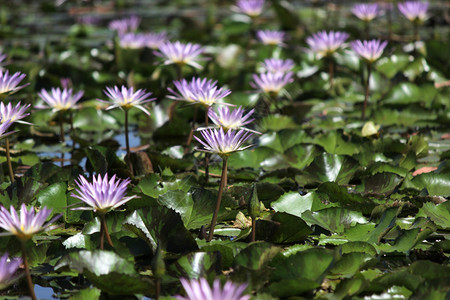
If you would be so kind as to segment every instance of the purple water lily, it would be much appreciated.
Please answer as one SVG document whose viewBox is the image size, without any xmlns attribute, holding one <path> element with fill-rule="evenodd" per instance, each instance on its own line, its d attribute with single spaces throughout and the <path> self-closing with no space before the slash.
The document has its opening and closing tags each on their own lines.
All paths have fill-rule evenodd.
<svg viewBox="0 0 450 300">
<path fill-rule="evenodd" d="M 204 141 L 196 136 L 194 136 L 201 144 L 204 147 L 196 149 L 199 151 L 215 153 L 221 156 L 228 156 L 235 152 L 245 150 L 253 145 L 242 146 L 253 134 L 246 130 L 238 130 L 240 131 L 232 130 L 224 131 L 222 127 L 218 129 L 209 129 L 201 130 L 200 132 L 204 140 Z"/>
<path fill-rule="evenodd" d="M 258 30 L 256 34 L 257 37 L 259 41 L 266 45 L 278 45 L 280 46 L 284 45 L 285 36 L 286 34 L 285 33 L 281 31 L 269 30 Z"/>
<path fill-rule="evenodd" d="M 291 71 L 295 66 L 294 61 L 290 59 L 282 60 L 284 59 L 270 58 L 269 59 L 265 59 L 262 65 L 264 69 L 268 72 L 275 73 L 285 73 Z"/>
<path fill-rule="evenodd" d="M 244 114 L 245 110 L 241 107 L 231 110 L 227 106 L 223 106 L 218 108 L 218 113 L 217 113 L 211 109 L 208 113 L 209 118 L 213 121 L 213 123 L 219 127 L 224 128 L 225 132 L 231 129 L 237 130 L 238 129 L 242 129 L 256 133 L 259 133 L 244 127 L 246 125 L 255 120 L 249 117 L 254 113 L 254 109 L 250 110 L 245 116 Z"/>
<path fill-rule="evenodd" d="M 143 89 L 141 89 L 134 91 L 134 87 L 128 88 L 122 85 L 121 88 L 115 86 L 112 88 L 107 86 L 104 92 L 109 98 L 113 104 L 106 109 L 108 110 L 119 107 L 126 111 L 134 107 L 135 107 L 141 110 L 145 113 L 150 116 L 150 113 L 142 104 L 150 102 L 155 100 L 157 98 L 149 98 L 152 94 L 151 92 L 147 92 Z M 103 102 L 110 103 L 110 102 L 105 101 L 98 99 Z"/>
<path fill-rule="evenodd" d="M 398 3 L 398 8 L 399 10 L 404 16 L 405 17 L 412 22 L 417 23 L 421 23 L 425 20 L 429 4 L 428 2 L 414 1 L 406 1 L 404 2 Z"/>
<path fill-rule="evenodd" d="M 108 26 L 110 30 L 114 30 L 118 32 L 119 34 L 123 34 L 127 32 L 132 32 L 136 31 L 141 21 L 140 17 L 134 16 L 129 16 L 131 17 L 127 18 L 116 20 L 111 21 Z"/>
<path fill-rule="evenodd" d="M 354 15 L 360 19 L 366 22 L 368 22 L 372 20 L 376 17 L 377 17 L 380 12 L 379 4 L 375 3 L 368 3 L 366 4 L 355 4 L 351 10 Z"/>
<path fill-rule="evenodd" d="M 264 92 L 272 95 L 277 96 L 282 89 L 289 83 L 293 82 L 293 72 L 281 73 L 282 72 L 274 73 L 269 72 L 265 73 L 258 74 L 253 74 L 253 82 L 250 83 L 253 88 L 258 89 Z"/>
<path fill-rule="evenodd" d="M 77 108 L 77 102 L 80 100 L 84 93 L 82 90 L 74 94 L 72 89 L 68 89 L 52 88 L 50 93 L 43 88 L 40 93 L 38 93 L 39 97 L 48 105 L 46 106 L 36 106 L 36 108 L 44 109 L 51 108 L 55 112 L 60 111 L 64 111 Z"/>
<path fill-rule="evenodd" d="M 187 296 L 185 297 L 180 296 L 176 296 L 177 299 L 182 300 L 246 300 L 250 299 L 250 295 L 242 295 L 248 284 L 235 284 L 231 281 L 227 281 L 222 289 L 219 278 L 215 280 L 212 289 L 205 278 L 202 278 L 198 280 L 193 279 L 189 281 L 183 278 L 180 280 L 186 292 Z"/>
<path fill-rule="evenodd" d="M 26 75 L 19 72 L 17 72 L 12 75 L 10 75 L 8 70 L 7 69 L 4 73 L 1 69 L 0 72 L 0 95 L 3 94 L 9 93 L 10 94 L 15 92 L 29 85 L 29 83 L 19 86 L 19 84 L 26 76 Z"/>
<path fill-rule="evenodd" d="M 167 97 L 176 100 L 187 101 L 192 103 L 196 103 L 208 107 L 218 103 L 225 104 L 220 102 L 223 98 L 227 97 L 231 92 L 230 90 L 223 88 L 219 88 L 216 81 L 204 78 L 194 78 L 190 81 L 183 79 L 179 81 L 174 81 L 174 84 L 178 91 L 178 92 L 170 88 L 167 89 L 174 95 L 170 95 Z"/>
<path fill-rule="evenodd" d="M 4 105 L 4 103 L 0 103 L 0 118 L 2 123 L 6 121 L 16 122 L 31 125 L 31 123 L 25 122 L 20 120 L 30 115 L 30 113 L 26 113 L 26 111 L 31 105 L 28 104 L 26 105 L 21 106 L 21 102 L 19 102 L 13 107 L 11 103 Z"/>
<path fill-rule="evenodd" d="M 362 41 L 359 40 L 351 42 L 351 47 L 358 55 L 369 63 L 373 63 L 374 62 L 381 56 L 384 49 L 387 45 L 387 41 L 374 40 L 366 41 Z"/>
<path fill-rule="evenodd" d="M 259 16 L 262 12 L 265 2 L 265 0 L 237 0 L 236 5 L 238 9 L 239 12 L 246 14 L 251 17 L 253 18 Z"/>
<path fill-rule="evenodd" d="M 162 45 L 167 42 L 167 33 L 163 31 L 164 32 L 153 32 L 145 33 L 145 46 L 148 48 L 155 50 L 159 48 Z"/>
<path fill-rule="evenodd" d="M 51 214 L 52 210 L 45 207 L 41 207 L 36 214 L 32 206 L 28 211 L 25 204 L 23 202 L 20 209 L 20 217 L 15 208 L 11 206 L 9 211 L 1 205 L 0 208 L 0 227 L 19 238 L 22 241 L 27 241 L 34 235 L 40 232 L 52 229 L 51 224 L 61 217 L 61 215 L 57 215 L 47 223 L 45 223 L 47 217 Z"/>
<path fill-rule="evenodd" d="M 320 31 L 307 38 L 306 41 L 312 51 L 317 54 L 318 58 L 330 56 L 340 48 L 349 36 L 346 32 L 332 31 L 328 32 L 324 31 Z"/>
<path fill-rule="evenodd" d="M 8 254 L 9 253 L 5 253 L 0 259 L 0 290 L 1 290 L 7 287 L 20 277 L 20 276 L 15 275 L 19 267 L 22 263 L 22 259 L 18 258 L 13 258 L 9 259 Z"/>
<path fill-rule="evenodd" d="M 109 178 L 107 173 L 103 178 L 99 174 L 97 178 L 94 175 L 92 182 L 87 181 L 81 174 L 76 182 L 77 186 L 76 191 L 78 193 L 73 193 L 70 195 L 81 200 L 91 207 L 82 207 L 76 208 L 73 210 L 93 210 L 101 214 L 104 214 L 124 204 L 132 199 L 137 197 L 136 195 L 125 197 L 128 184 L 132 181 L 128 179 L 116 179 L 116 174 Z"/>
<path fill-rule="evenodd" d="M 119 46 L 124 49 L 140 49 L 146 47 L 147 36 L 145 34 L 141 33 L 130 32 L 126 32 L 124 33 L 120 33 L 118 37 L 119 42 Z"/>
<path fill-rule="evenodd" d="M 200 55 L 204 52 L 204 48 L 201 45 L 189 43 L 185 44 L 178 41 L 174 42 L 176 43 L 168 42 L 164 43 L 159 47 L 159 51 L 155 51 L 154 54 L 164 59 L 164 64 L 167 65 L 172 64 L 185 65 L 189 65 L 195 68 L 200 69 L 204 68 L 196 61 L 200 60 Z"/>
<path fill-rule="evenodd" d="M 0 139 L 8 136 L 14 133 L 15 133 L 15 131 L 7 132 L 7 131 L 9 128 L 13 123 L 13 122 L 9 120 L 9 121 L 2 122 L 1 118 L 0 121 Z"/>
</svg>

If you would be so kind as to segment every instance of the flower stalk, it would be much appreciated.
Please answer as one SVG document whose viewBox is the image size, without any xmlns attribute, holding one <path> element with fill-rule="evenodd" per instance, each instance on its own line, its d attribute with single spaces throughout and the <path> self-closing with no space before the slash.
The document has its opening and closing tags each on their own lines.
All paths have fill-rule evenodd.
<svg viewBox="0 0 450 300">
<path fill-rule="evenodd" d="M 367 63 L 367 76 L 365 84 L 365 97 L 362 112 L 361 119 L 364 120 L 369 96 L 370 86 L 371 67 L 371 63 Z"/>
<path fill-rule="evenodd" d="M 12 166 L 11 158 L 10 153 L 10 145 L 9 138 L 6 138 L 6 142 L 5 140 L 6 146 L 5 144 L 6 152 L 6 156 L 9 172 L 9 173 L 11 184 L 14 183 L 14 172 Z"/>
<path fill-rule="evenodd" d="M 125 118 L 125 134 L 126 152 L 126 162 L 130 170 L 131 174 L 133 174 L 133 167 L 131 161 L 130 147 L 129 140 L 129 135 L 128 122 L 129 124 L 128 117 L 128 109 L 125 108 L 124 110 Z"/>
<path fill-rule="evenodd" d="M 195 130 L 196 120 L 197 122 L 198 106 L 196 105 L 194 106 L 194 110 L 193 119 L 191 125 L 191 130 L 187 140 L 185 149 L 184 150 L 184 155 L 185 155 L 189 152 L 189 148 L 191 144 L 193 135 Z"/>
<path fill-rule="evenodd" d="M 104 248 L 104 238 L 106 235 L 106 239 L 108 243 L 111 247 L 114 247 L 108 230 L 105 216 L 104 214 L 100 214 L 100 220 L 101 224 L 100 233 L 100 249 L 103 250 Z"/>
<path fill-rule="evenodd" d="M 227 174 L 228 159 L 227 155 L 222 157 L 223 161 L 222 172 L 221 176 L 221 180 L 219 188 L 218 196 L 215 209 L 211 223 L 210 229 L 208 237 L 207 242 L 210 242 L 212 240 L 214 232 L 214 228 L 216 223 L 221 203 L 223 191 Z"/>
<path fill-rule="evenodd" d="M 34 291 L 34 286 L 32 280 L 30 271 L 27 259 L 25 243 L 25 241 L 21 241 L 22 255 L 23 262 L 25 269 L 26 276 L 27 278 L 27 282 L 31 298 L 33 299 L 31 300 L 37 300 L 37 298 Z"/>
</svg>

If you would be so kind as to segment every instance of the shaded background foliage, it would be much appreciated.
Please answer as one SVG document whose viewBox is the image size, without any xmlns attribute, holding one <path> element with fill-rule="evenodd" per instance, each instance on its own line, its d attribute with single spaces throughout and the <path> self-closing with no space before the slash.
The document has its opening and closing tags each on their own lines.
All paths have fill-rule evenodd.
<svg viewBox="0 0 450 300">
<path fill-rule="evenodd" d="M 60 78 L 70 78 L 75 89 L 85 91 L 81 109 L 73 114 L 77 148 L 69 155 L 71 144 L 63 145 L 58 142 L 56 121 L 51 112 L 33 110 L 29 119 L 35 127 L 16 126 L 21 130 L 13 142 L 13 164 L 21 176 L 12 186 L 6 179 L 6 163 L 2 164 L 0 202 L 6 206 L 24 203 L 53 208 L 53 213 L 63 213 L 64 226 L 29 242 L 30 262 L 37 284 L 52 288 L 57 296 L 79 299 L 94 299 L 108 295 L 152 296 L 154 292 L 152 261 L 158 250 L 163 252 L 166 271 L 162 281 L 162 294 L 167 297 L 182 292 L 178 278 L 227 278 L 237 282 L 248 282 L 254 299 L 273 299 L 287 297 L 342 299 L 346 298 L 383 297 L 445 299 L 449 294 L 449 266 L 450 187 L 449 88 L 445 84 L 450 76 L 448 15 L 443 1 L 430 1 L 430 19 L 419 29 L 423 40 L 420 53 L 413 57 L 410 24 L 396 12 L 393 25 L 394 37 L 384 55 L 374 66 L 368 115 L 369 125 L 359 120 L 363 97 L 362 65 L 354 54 L 342 50 L 336 57 L 337 65 L 334 89 L 329 90 L 325 64 L 305 51 L 305 37 L 321 29 L 348 31 L 353 39 L 363 38 L 363 24 L 350 15 L 348 1 L 273 1 L 257 24 L 257 28 L 285 29 L 290 37 L 285 48 L 270 48 L 252 41 L 248 56 L 243 56 L 251 28 L 248 19 L 230 11 L 231 1 L 42 1 L 30 4 L 23 1 L 10 1 L 0 7 L 0 44 L 10 61 L 7 69 L 26 73 L 31 86 L 7 99 L 36 104 L 39 89 L 60 85 Z M 229 180 L 215 233 L 219 238 L 208 243 L 198 237 L 210 221 L 217 193 L 217 178 L 213 178 L 208 186 L 202 186 L 201 159 L 197 152 L 183 156 L 182 146 L 188 133 L 193 110 L 180 107 L 169 121 L 167 89 L 176 75 L 172 68 L 160 66 L 150 50 L 126 50 L 117 48 L 113 42 L 114 35 L 106 26 L 111 19 L 137 14 L 143 18 L 140 30 L 167 30 L 170 38 L 207 45 L 208 60 L 203 71 L 184 69 L 186 78 L 197 75 L 216 79 L 234 92 L 228 98 L 229 103 L 257 108 L 256 128 L 263 133 L 255 141 L 257 147 L 231 156 L 229 160 Z M 121 111 L 102 111 L 95 98 L 104 98 L 102 91 L 107 85 L 127 84 L 152 91 L 158 99 L 153 105 L 151 117 L 131 111 L 134 137 L 132 146 L 145 146 L 142 151 L 151 159 L 152 167 L 144 168 L 135 174 L 130 192 L 141 197 L 127 203 L 126 208 L 106 216 L 115 249 L 98 250 L 100 222 L 92 213 L 69 210 L 78 201 L 70 196 L 77 175 L 87 173 L 115 173 L 121 177 L 132 176 L 123 161 L 123 117 Z M 251 91 L 249 84 L 259 62 L 269 56 L 291 58 L 296 62 L 296 80 L 286 88 L 291 99 L 280 99 L 280 113 L 270 113 L 259 104 L 259 96 Z M 255 243 L 247 243 L 250 232 L 246 202 L 261 201 Z M 371 37 L 386 38 L 385 17 L 378 17 L 371 28 Z M 19 246 L 14 238 L 1 237 L 0 252 L 18 253 Z M 21 283 L 1 293 L 7 298 L 25 294 L 25 284 Z M 211 173 L 220 175 L 220 158 L 212 156 Z M 53 162 L 62 153 L 71 158 L 62 168 Z"/>
</svg>

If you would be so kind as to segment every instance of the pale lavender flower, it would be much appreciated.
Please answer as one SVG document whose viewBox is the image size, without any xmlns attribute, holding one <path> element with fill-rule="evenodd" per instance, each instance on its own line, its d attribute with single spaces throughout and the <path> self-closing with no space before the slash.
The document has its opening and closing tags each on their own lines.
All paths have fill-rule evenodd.
<svg viewBox="0 0 450 300">
<path fill-rule="evenodd" d="M 13 93 L 29 85 L 29 83 L 19 86 L 18 86 L 21 81 L 26 77 L 26 75 L 19 72 L 14 73 L 13 76 L 9 75 L 9 71 L 7 69 L 4 73 L 1 69 L 0 72 L 0 94 Z"/>
<path fill-rule="evenodd" d="M 228 105 L 225 103 L 220 103 L 221 100 L 229 95 L 231 91 L 227 89 L 217 87 L 217 81 L 209 80 L 205 78 L 202 79 L 193 77 L 190 82 L 184 79 L 177 81 L 173 82 L 178 91 L 177 92 L 170 88 L 167 89 L 174 95 L 169 95 L 168 98 L 175 100 L 187 101 L 188 102 L 200 104 L 209 107 L 215 104 L 221 104 Z"/>
<path fill-rule="evenodd" d="M 161 45 L 167 42 L 167 33 L 163 31 L 164 32 L 154 32 L 146 33 L 145 36 L 145 45 L 146 47 L 154 50 L 158 49 Z"/>
<path fill-rule="evenodd" d="M 349 36 L 347 33 L 336 31 L 332 31 L 328 32 L 324 31 L 321 31 L 314 34 L 306 39 L 307 44 L 310 46 L 311 50 L 317 54 L 319 58 L 322 57 L 330 56 L 340 48 Z"/>
<path fill-rule="evenodd" d="M 236 108 L 238 109 L 230 110 L 228 106 L 217 107 L 218 113 L 212 110 L 212 109 L 208 111 L 208 116 L 213 122 L 213 123 L 227 131 L 230 129 L 238 130 L 236 129 L 242 129 L 256 133 L 260 133 L 244 127 L 244 126 L 255 120 L 253 119 L 249 119 L 252 114 L 254 113 L 254 109 L 250 110 L 245 116 L 244 114 L 245 110 L 241 107 Z M 200 130 L 205 130 L 203 129 L 197 129 Z"/>
<path fill-rule="evenodd" d="M 164 59 L 164 65 L 174 64 L 183 65 L 189 65 L 195 68 L 202 69 L 202 66 L 197 62 L 200 58 L 198 57 L 204 52 L 204 48 L 201 45 L 189 43 L 185 44 L 178 41 L 174 42 L 176 43 L 168 42 L 164 43 L 159 47 L 159 51 L 155 51 L 154 54 Z"/>
<path fill-rule="evenodd" d="M 128 18 L 120 19 L 111 21 L 109 24 L 109 28 L 110 30 L 114 30 L 121 34 L 128 32 L 132 32 L 136 31 L 141 21 L 140 17 L 135 16 L 131 16 Z"/>
<path fill-rule="evenodd" d="M 124 110 L 128 110 L 135 107 L 141 110 L 145 113 L 150 116 L 150 112 L 141 104 L 147 103 L 156 99 L 157 98 L 148 98 L 153 94 L 150 92 L 147 93 L 145 89 L 140 89 L 135 92 L 133 87 L 127 88 L 125 86 L 121 86 L 121 88 L 114 86 L 114 88 L 106 87 L 105 93 L 113 103 L 106 109 L 109 110 L 118 107 L 122 108 Z M 98 99 L 99 100 L 106 103 L 110 103 L 109 102 Z"/>
<path fill-rule="evenodd" d="M 68 89 L 52 88 L 50 93 L 43 88 L 40 93 L 38 93 L 39 97 L 47 104 L 47 106 L 43 105 L 44 106 L 36 106 L 36 108 L 41 109 L 51 108 L 53 112 L 64 111 L 77 108 L 77 102 L 80 100 L 84 93 L 82 90 L 74 94 L 72 89 Z"/>
<path fill-rule="evenodd" d="M 125 197 L 128 184 L 132 181 L 128 179 L 116 179 L 116 175 L 114 175 L 109 179 L 106 173 L 103 179 L 99 173 L 97 179 L 94 175 L 92 182 L 88 182 L 81 174 L 76 182 L 77 186 L 76 190 L 77 194 L 72 193 L 71 196 L 79 199 L 92 207 L 83 207 L 73 209 L 75 210 L 93 210 L 101 214 L 104 214 L 124 204 L 132 199 L 137 197 L 136 195 Z"/>
<path fill-rule="evenodd" d="M 351 10 L 354 15 L 360 19 L 366 22 L 368 22 L 372 20 L 376 17 L 377 17 L 380 12 L 379 5 L 376 3 L 368 3 L 366 4 L 355 4 Z"/>
<path fill-rule="evenodd" d="M 0 138 L 3 138 L 8 136 L 16 132 L 17 131 L 14 131 L 6 132 L 13 123 L 11 120 L 4 121 L 4 123 L 0 118 Z"/>
<path fill-rule="evenodd" d="M 280 72 L 276 73 L 266 72 L 268 73 L 262 73 L 258 75 L 253 73 L 253 81 L 254 82 L 250 83 L 253 88 L 258 89 L 266 93 L 274 95 L 278 95 L 281 90 L 289 83 L 293 82 L 293 72 L 283 73 Z"/>
<path fill-rule="evenodd" d="M 264 0 L 237 0 L 236 5 L 238 9 L 241 13 L 247 14 L 249 16 L 253 18 L 259 16 L 262 12 L 265 2 Z"/>
<path fill-rule="evenodd" d="M 398 8 L 403 15 L 409 20 L 416 23 L 421 23 L 425 20 L 429 4 L 428 2 L 414 1 L 404 1 L 406 2 L 398 3 Z"/>
<path fill-rule="evenodd" d="M 5 253 L 0 259 L 0 290 L 1 290 L 7 287 L 20 277 L 15 274 L 22 263 L 22 259 L 20 258 L 15 258 L 9 259 L 8 254 L 9 253 Z"/>
<path fill-rule="evenodd" d="M 282 72 L 280 73 L 285 73 L 291 71 L 295 66 L 294 61 L 290 59 L 282 60 L 284 59 L 270 58 L 269 59 L 265 59 L 262 65 L 264 69 L 268 72 L 275 73 Z"/>
<path fill-rule="evenodd" d="M 20 101 L 14 108 L 11 103 L 10 101 L 7 105 L 4 105 L 4 103 L 0 103 L 0 118 L 1 118 L 0 122 L 2 123 L 8 121 L 22 123 L 30 125 L 32 125 L 33 124 L 27 122 L 21 121 L 20 120 L 28 116 L 31 113 L 26 113 L 26 111 L 31 105 L 27 104 L 22 106 Z"/>
<path fill-rule="evenodd" d="M 146 47 L 147 36 L 146 35 L 142 33 L 126 32 L 127 33 L 122 33 L 118 35 L 119 46 L 124 49 L 141 49 L 145 47 Z"/>
<path fill-rule="evenodd" d="M 266 45 L 284 45 L 283 40 L 284 42 L 285 37 L 285 33 L 281 31 L 269 30 L 258 30 L 256 34 L 259 41 Z"/>
<path fill-rule="evenodd" d="M 208 152 L 215 153 L 221 156 L 227 156 L 235 152 L 245 150 L 253 145 L 250 145 L 242 147 L 245 141 L 249 139 L 253 134 L 248 131 L 243 129 L 238 131 L 229 129 L 226 133 L 222 127 L 218 129 L 209 129 L 201 130 L 200 132 L 202 136 L 205 141 L 201 139 L 194 135 L 194 136 L 201 144 L 204 148 L 197 148 L 198 151 Z"/>
<path fill-rule="evenodd" d="M 242 295 L 248 284 L 235 284 L 231 281 L 227 281 L 222 289 L 219 278 L 215 280 L 212 289 L 205 278 L 202 278 L 198 280 L 193 279 L 189 281 L 183 278 L 180 280 L 186 292 L 187 296 L 185 297 L 180 296 L 176 296 L 177 299 L 182 300 L 246 300 L 250 299 L 250 295 Z"/>
<path fill-rule="evenodd" d="M 10 205 L 10 212 L 0 204 L 0 227 L 14 235 L 22 241 L 27 241 L 34 235 L 40 232 L 49 230 L 53 228 L 51 224 L 61 217 L 61 215 L 57 215 L 47 223 L 45 223 L 47 217 L 51 214 L 52 210 L 45 207 L 41 207 L 36 214 L 35 210 L 32 206 L 28 211 L 25 204 L 23 202 L 20 209 L 20 217 L 14 207 Z"/>
<path fill-rule="evenodd" d="M 362 41 L 358 40 L 356 41 L 351 42 L 351 47 L 358 55 L 369 63 L 373 63 L 374 62 L 381 56 L 384 49 L 387 45 L 387 41 L 380 42 L 382 41 L 378 40 Z"/>
</svg>

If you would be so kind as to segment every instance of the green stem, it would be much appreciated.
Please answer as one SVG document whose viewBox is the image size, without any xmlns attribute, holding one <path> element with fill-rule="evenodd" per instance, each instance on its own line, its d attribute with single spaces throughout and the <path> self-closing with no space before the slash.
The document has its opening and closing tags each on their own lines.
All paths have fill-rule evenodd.
<svg viewBox="0 0 450 300">
<path fill-rule="evenodd" d="M 370 28 L 370 21 L 364 21 L 364 27 L 365 35 L 365 39 L 368 40 L 370 36 L 370 32 L 369 34 Z"/>
<path fill-rule="evenodd" d="M 126 151 L 126 158 L 125 160 L 129 167 L 131 174 L 133 174 L 133 167 L 131 161 L 130 148 L 129 141 L 129 137 L 128 122 L 129 124 L 128 117 L 128 109 L 124 109 L 125 115 L 125 133 Z"/>
<path fill-rule="evenodd" d="M 416 53 L 417 49 L 416 43 L 417 45 L 417 43 L 420 39 L 419 31 L 419 27 L 417 23 L 415 22 L 413 22 L 414 38 L 413 36 L 414 42 L 413 40 L 414 48 L 414 53 Z"/>
<path fill-rule="evenodd" d="M 100 215 L 101 223 L 101 227 L 103 227 L 103 230 L 101 230 L 104 234 L 108 243 L 111 247 L 114 247 L 110 236 L 109 233 L 107 226 L 106 219 L 104 214 L 102 214 Z M 103 249 L 102 247 L 101 249 Z"/>
<path fill-rule="evenodd" d="M 29 288 L 30 295 L 32 299 L 33 300 L 37 300 L 37 298 L 34 291 L 34 286 L 31 277 L 31 275 L 27 259 L 26 253 L 25 242 L 21 242 L 22 252 L 23 263 L 24 265 L 27 279 L 27 283 Z"/>
<path fill-rule="evenodd" d="M 334 65 L 333 60 L 330 56 L 329 61 L 329 79 L 330 91 L 333 87 L 334 83 Z"/>
<path fill-rule="evenodd" d="M 364 120 L 365 118 L 366 109 L 368 101 L 370 88 L 370 83 L 371 69 L 371 65 L 369 62 L 367 65 L 367 76 L 365 84 L 365 95 L 363 107 L 362 112 L 361 119 Z"/>
<path fill-rule="evenodd" d="M 209 158 L 210 154 L 209 153 L 205 153 L 205 184 L 207 184 L 209 180 Z M 210 108 L 208 107 L 206 107 L 205 112 L 205 127 L 208 127 L 209 125 L 209 120 L 208 113 Z"/>
<path fill-rule="evenodd" d="M 158 300 L 160 295 L 160 279 L 158 278 L 156 278 L 155 285 L 156 285 L 155 289 L 156 287 L 155 296 L 155 300 Z"/>
<path fill-rule="evenodd" d="M 59 113 L 60 137 L 60 141 L 61 143 L 65 143 L 64 129 L 63 116 L 63 111 L 60 111 Z M 62 150 L 61 155 L 61 160 L 60 164 L 62 168 L 64 165 L 64 153 Z"/>
<path fill-rule="evenodd" d="M 218 196 L 215 209 L 211 223 L 211 225 L 208 237 L 207 242 L 211 241 L 213 237 L 215 224 L 216 224 L 217 218 L 219 211 L 222 197 L 225 180 L 227 171 L 227 157 L 223 157 L 223 164 L 222 171 L 221 180 L 219 188 Z"/>
<path fill-rule="evenodd" d="M 197 117 L 198 111 L 198 105 L 195 105 L 194 108 L 194 112 L 193 119 L 191 125 L 191 130 L 189 135 L 188 138 L 185 149 L 184 150 L 184 155 L 185 155 L 189 152 L 189 148 L 192 141 L 193 135 L 194 134 Z"/>
<path fill-rule="evenodd" d="M 254 242 L 256 239 L 256 219 L 252 218 L 252 229 L 251 242 Z"/>
<path fill-rule="evenodd" d="M 73 123 L 73 114 L 71 110 L 70 113 L 70 134 L 72 141 L 72 156 L 75 149 L 75 144 L 74 137 L 75 135 Z"/>
<path fill-rule="evenodd" d="M 9 138 L 6 138 L 6 146 L 5 144 L 6 151 L 6 155 L 9 172 L 9 173 L 11 184 L 14 183 L 14 172 L 12 168 L 12 166 L 10 154 L 10 147 Z"/>
</svg>

